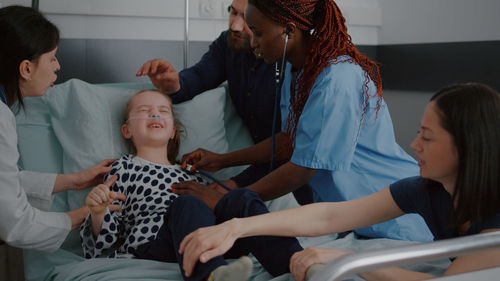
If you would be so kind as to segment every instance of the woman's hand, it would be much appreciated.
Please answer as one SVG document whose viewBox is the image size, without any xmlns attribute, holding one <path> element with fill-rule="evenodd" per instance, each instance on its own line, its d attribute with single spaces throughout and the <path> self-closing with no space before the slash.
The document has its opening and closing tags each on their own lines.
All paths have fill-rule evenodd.
<svg viewBox="0 0 500 281">
<path fill-rule="evenodd" d="M 179 253 L 183 256 L 183 268 L 185 271 L 186 276 L 190 276 L 198 260 L 203 263 L 205 263 L 214 257 L 222 255 L 230 249 L 239 235 L 235 232 L 238 228 L 236 225 L 236 218 L 221 224 L 213 226 L 201 228 L 191 233 L 184 238 L 180 245 Z"/>
<path fill-rule="evenodd" d="M 206 150 L 199 147 L 198 149 L 190 153 L 183 155 L 182 160 L 181 169 L 185 169 L 188 164 L 193 165 L 193 169 L 197 170 L 199 169 L 212 172 L 217 171 L 225 167 L 222 163 L 221 154 L 217 154 Z"/>
<path fill-rule="evenodd" d="M 161 91 L 167 94 L 172 94 L 178 92 L 181 88 L 179 80 L 179 76 L 177 72 L 173 66 L 168 62 L 164 60 L 160 59 L 154 59 L 149 61 L 148 61 L 141 66 L 137 72 L 135 76 L 142 76 L 147 75 L 150 79 L 153 84 Z"/>
<path fill-rule="evenodd" d="M 305 277 L 305 273 L 310 266 L 314 264 L 325 264 L 333 260 L 346 255 L 353 253 L 351 251 L 336 249 L 320 248 L 316 248 L 310 247 L 298 252 L 293 255 L 290 261 L 290 271 L 295 280 L 299 281 L 303 281 Z"/>
<path fill-rule="evenodd" d="M 97 165 L 86 170 L 81 171 L 76 173 L 68 174 L 61 174 L 57 176 L 54 186 L 53 193 L 70 190 L 79 190 L 94 186 L 102 182 L 104 174 L 108 173 L 112 170 L 111 165 L 116 159 L 107 159 L 102 161 Z"/>
<path fill-rule="evenodd" d="M 88 214 L 89 212 L 89 207 L 87 206 L 85 206 L 78 209 L 66 212 L 66 214 L 70 217 L 71 221 L 71 230 L 75 229 L 80 226 Z"/>
</svg>

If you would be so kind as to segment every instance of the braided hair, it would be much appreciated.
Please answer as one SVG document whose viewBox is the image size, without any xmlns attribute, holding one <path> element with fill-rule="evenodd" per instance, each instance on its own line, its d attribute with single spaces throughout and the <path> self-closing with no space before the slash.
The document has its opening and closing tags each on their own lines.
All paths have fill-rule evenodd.
<svg viewBox="0 0 500 281">
<path fill-rule="evenodd" d="M 376 97 L 378 97 L 377 106 L 377 113 L 380 108 L 380 104 L 383 98 L 381 77 L 378 65 L 368 57 L 360 53 L 354 45 L 345 25 L 345 20 L 339 8 L 333 0 L 249 0 L 250 3 L 271 20 L 284 25 L 291 22 L 295 24 L 297 28 L 310 34 L 311 46 L 306 55 L 305 62 L 301 75 L 298 75 L 295 82 L 296 88 L 291 94 L 291 99 L 287 121 L 287 147 L 291 150 L 294 144 L 298 122 L 316 78 L 322 70 L 331 65 L 341 62 L 355 62 L 365 71 L 365 80 L 362 88 L 363 96 L 362 122 L 368 106 L 369 97 L 368 86 L 371 79 L 377 88 Z M 338 60 L 342 55 L 348 55 L 349 59 Z"/>
</svg>

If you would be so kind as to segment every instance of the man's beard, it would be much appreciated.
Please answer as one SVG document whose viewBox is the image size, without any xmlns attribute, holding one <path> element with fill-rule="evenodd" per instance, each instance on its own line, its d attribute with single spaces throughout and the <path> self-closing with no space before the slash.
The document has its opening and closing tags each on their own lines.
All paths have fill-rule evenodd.
<svg viewBox="0 0 500 281">
<path fill-rule="evenodd" d="M 229 30 L 227 34 L 227 44 L 229 49 L 234 52 L 239 53 L 246 53 L 251 51 L 250 40 L 238 40 L 234 38 L 233 38 L 231 29 Z"/>
</svg>

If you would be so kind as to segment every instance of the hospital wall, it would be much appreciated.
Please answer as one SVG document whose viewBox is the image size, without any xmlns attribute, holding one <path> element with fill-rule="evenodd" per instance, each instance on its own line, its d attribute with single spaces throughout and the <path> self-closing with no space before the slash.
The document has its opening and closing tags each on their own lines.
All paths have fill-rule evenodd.
<svg viewBox="0 0 500 281">
<path fill-rule="evenodd" d="M 398 140 L 402 147 L 413 154 L 409 146 L 416 132 L 419 120 L 426 104 L 432 93 L 443 86 L 452 83 L 474 81 L 484 82 L 500 90 L 500 20 L 496 13 L 500 10 L 500 0 L 339 0 L 338 3 L 346 18 L 349 32 L 361 51 L 380 62 L 383 79 L 385 94 L 392 116 Z M 179 70 L 183 69 L 184 0 L 40 0 L 40 9 L 60 28 L 62 37 L 58 54 L 63 69 L 59 72 L 58 83 L 74 77 L 93 83 L 132 82 L 147 81 L 147 78 L 137 78 L 134 73 L 142 63 L 153 58 L 162 58 L 168 60 Z M 227 6 L 232 0 L 190 0 L 189 12 L 190 16 L 188 66 L 193 65 L 207 49 L 211 41 L 227 28 L 228 22 Z M 16 4 L 30 5 L 32 1 L 20 0 L 0 0 L 3 5 Z"/>
</svg>

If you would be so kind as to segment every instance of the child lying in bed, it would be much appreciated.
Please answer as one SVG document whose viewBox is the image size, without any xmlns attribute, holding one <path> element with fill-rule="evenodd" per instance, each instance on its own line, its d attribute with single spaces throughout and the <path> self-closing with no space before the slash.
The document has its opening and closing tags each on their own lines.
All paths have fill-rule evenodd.
<svg viewBox="0 0 500 281">
<path fill-rule="evenodd" d="M 129 100 L 126 111 L 126 121 L 122 128 L 122 133 L 125 138 L 131 141 L 134 154 L 125 155 L 114 163 L 105 183 L 94 188 L 87 196 L 86 203 L 90 208 L 90 214 L 82 225 L 80 232 L 85 258 L 93 258 L 101 256 L 128 258 L 144 258 L 170 262 L 181 262 L 181 272 L 186 280 L 243 280 L 249 279 L 253 263 L 245 255 L 249 253 L 251 248 L 257 248 L 254 254 L 269 271 L 273 272 L 279 267 L 278 275 L 288 271 L 288 263 L 292 254 L 302 249 L 294 238 L 258 238 L 268 240 L 250 240 L 239 247 L 230 258 L 244 256 L 227 266 L 222 255 L 196 267 L 195 272 L 186 278 L 182 269 L 182 257 L 178 252 L 180 243 L 185 236 L 200 227 L 216 224 L 216 216 L 199 198 L 187 195 L 179 197 L 172 191 L 172 185 L 182 181 L 194 180 L 206 184 L 204 179 L 173 164 L 178 153 L 180 140 L 178 130 L 175 125 L 170 98 L 157 91 L 148 90 L 137 93 Z M 237 216 L 260 214 L 267 211 L 262 201 L 246 200 L 252 191 L 232 192 L 225 198 L 227 203 L 223 208 L 225 214 Z M 269 245 L 269 243 L 281 248 L 283 254 L 269 254 L 269 250 L 275 252 L 272 247 L 262 248 L 256 245 Z M 111 212 L 107 206 L 111 204 L 120 204 L 122 212 Z"/>
</svg>

